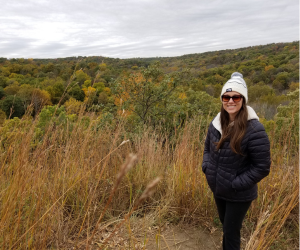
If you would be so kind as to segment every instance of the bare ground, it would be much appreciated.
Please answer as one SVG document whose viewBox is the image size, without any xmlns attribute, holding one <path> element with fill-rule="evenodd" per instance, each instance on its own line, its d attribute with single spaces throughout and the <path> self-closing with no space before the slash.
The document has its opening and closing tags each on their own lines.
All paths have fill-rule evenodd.
<svg viewBox="0 0 300 250">
<path fill-rule="evenodd" d="M 212 250 L 221 249 L 221 231 L 217 230 L 211 233 L 206 229 L 201 228 L 197 227 L 190 227 L 187 225 L 182 225 L 180 226 L 173 226 L 168 228 L 155 238 L 149 238 L 148 244 L 147 244 L 145 249 L 150 250 L 156 249 L 185 250 Z"/>
<path fill-rule="evenodd" d="M 132 221 L 130 222 L 123 226 L 110 237 L 115 227 L 113 226 L 109 226 L 104 228 L 98 232 L 90 243 L 86 248 L 86 240 L 82 239 L 76 242 L 76 241 L 69 240 L 67 245 L 62 246 L 58 249 L 92 249 L 119 250 L 123 249 L 148 250 L 221 250 L 221 240 L 222 234 L 220 229 L 214 228 L 209 229 L 185 224 L 173 225 L 164 224 L 162 227 L 145 225 L 141 220 L 137 221 Z M 109 236 L 110 240 L 106 240 Z"/>
</svg>

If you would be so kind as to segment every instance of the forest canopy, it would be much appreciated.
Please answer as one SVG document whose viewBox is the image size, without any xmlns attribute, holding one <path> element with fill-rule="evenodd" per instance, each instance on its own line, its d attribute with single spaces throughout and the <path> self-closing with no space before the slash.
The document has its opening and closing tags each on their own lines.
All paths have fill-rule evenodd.
<svg viewBox="0 0 300 250">
<path fill-rule="evenodd" d="M 51 59 L 0 58 L 0 114 L 8 119 L 16 117 L 20 118 L 27 112 L 34 118 L 44 107 L 54 105 L 63 106 L 68 114 L 78 115 L 80 111 L 89 112 L 94 112 L 100 116 L 108 116 L 112 118 L 125 115 L 133 124 L 140 123 L 149 123 L 153 125 L 163 122 L 167 126 L 174 122 L 178 125 L 182 124 L 185 120 L 197 115 L 217 114 L 220 105 L 219 96 L 223 84 L 229 79 L 232 72 L 238 71 L 242 73 L 248 86 L 249 92 L 249 102 L 257 111 L 259 116 L 268 120 L 274 119 L 279 105 L 289 105 L 289 99 L 286 94 L 299 89 L 299 42 L 290 42 L 265 45 L 236 49 L 185 55 L 177 57 L 167 57 L 120 59 L 97 56 L 85 57 L 74 57 Z"/>
</svg>

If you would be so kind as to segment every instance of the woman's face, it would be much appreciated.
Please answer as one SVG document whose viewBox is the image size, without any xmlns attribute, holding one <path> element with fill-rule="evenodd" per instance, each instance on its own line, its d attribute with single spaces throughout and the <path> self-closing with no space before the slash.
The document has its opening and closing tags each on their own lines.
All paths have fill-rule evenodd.
<svg viewBox="0 0 300 250">
<path fill-rule="evenodd" d="M 234 120 L 236 115 L 237 115 L 242 106 L 243 100 L 243 96 L 238 102 L 234 102 L 232 98 L 227 102 L 226 102 L 222 100 L 222 103 L 223 107 L 228 113 L 230 117 L 230 120 Z M 222 95 L 225 96 L 232 97 L 235 96 L 241 96 L 241 94 L 237 92 L 233 91 L 231 92 L 227 92 Z"/>
</svg>

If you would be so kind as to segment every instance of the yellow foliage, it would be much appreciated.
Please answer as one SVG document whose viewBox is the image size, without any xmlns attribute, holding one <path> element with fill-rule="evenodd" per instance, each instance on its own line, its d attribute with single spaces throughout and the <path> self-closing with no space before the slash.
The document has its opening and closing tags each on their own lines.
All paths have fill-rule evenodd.
<svg viewBox="0 0 300 250">
<path fill-rule="evenodd" d="M 272 65 L 267 65 L 269 66 L 265 66 L 265 71 L 267 71 L 275 67 Z"/>
<path fill-rule="evenodd" d="M 82 90 L 84 91 L 85 95 L 87 98 L 93 94 L 95 91 L 96 93 L 96 89 L 92 87 L 87 87 L 89 88 L 83 88 Z"/>
<path fill-rule="evenodd" d="M 79 69 L 81 70 L 79 70 L 75 72 L 76 80 L 77 81 L 81 83 L 82 84 L 85 82 L 83 81 L 90 80 L 90 78 L 87 74 L 82 71 L 84 70 Z"/>
<path fill-rule="evenodd" d="M 265 59 L 265 56 L 264 55 L 261 55 L 256 59 L 263 60 Z"/>
<path fill-rule="evenodd" d="M 95 96 L 96 94 L 96 89 L 92 87 L 87 87 L 89 88 L 83 88 L 82 90 L 84 91 L 85 95 L 84 102 L 87 103 L 91 97 Z"/>
<path fill-rule="evenodd" d="M 45 90 L 41 90 L 36 88 L 36 89 L 33 90 L 32 95 L 31 102 L 33 105 L 35 110 L 38 111 L 42 109 L 42 107 L 46 106 L 47 105 L 52 105 L 51 98 L 50 94 Z"/>
<path fill-rule="evenodd" d="M 100 71 L 105 71 L 107 66 L 105 63 L 102 63 L 99 65 Z"/>
<path fill-rule="evenodd" d="M 38 96 L 39 96 L 39 97 L 43 102 L 46 105 L 52 105 L 51 100 L 51 96 L 46 90 L 42 90 L 36 89 L 33 91 L 33 95 Z"/>
<path fill-rule="evenodd" d="M 107 87 L 106 87 L 102 90 L 107 93 L 108 96 L 112 95 L 111 94 L 111 89 Z"/>
<path fill-rule="evenodd" d="M 179 94 L 179 99 L 183 99 L 182 100 L 187 98 L 186 94 L 184 92 Z"/>
<path fill-rule="evenodd" d="M 83 104 L 82 102 L 77 100 L 73 98 L 71 98 L 67 101 L 66 101 L 64 105 L 66 109 L 68 115 L 69 114 L 79 114 Z"/>
</svg>

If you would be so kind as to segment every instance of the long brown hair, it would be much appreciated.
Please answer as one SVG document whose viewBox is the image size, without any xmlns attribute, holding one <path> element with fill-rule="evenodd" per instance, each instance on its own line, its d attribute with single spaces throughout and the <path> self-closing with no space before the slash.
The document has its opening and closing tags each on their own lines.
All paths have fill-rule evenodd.
<svg viewBox="0 0 300 250">
<path fill-rule="evenodd" d="M 233 126 L 229 126 L 230 120 L 228 112 L 223 108 L 223 104 L 222 103 L 221 112 L 221 120 L 222 136 L 219 142 L 216 143 L 216 149 L 219 150 L 227 138 L 230 138 L 230 146 L 233 152 L 237 154 L 241 154 L 242 156 L 241 147 L 241 142 L 246 132 L 247 127 L 248 113 L 247 107 L 245 102 L 245 98 L 243 98 L 242 101 L 242 106 L 235 118 Z"/>
</svg>

